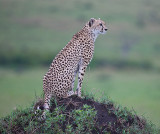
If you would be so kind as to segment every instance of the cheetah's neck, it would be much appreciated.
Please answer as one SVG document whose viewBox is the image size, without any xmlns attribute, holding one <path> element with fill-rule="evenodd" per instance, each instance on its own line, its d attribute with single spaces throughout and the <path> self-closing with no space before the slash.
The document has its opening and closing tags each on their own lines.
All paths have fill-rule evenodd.
<svg viewBox="0 0 160 134">
<path fill-rule="evenodd" d="M 99 34 L 95 33 L 96 32 L 91 31 L 88 25 L 85 25 L 82 29 L 82 30 L 77 33 L 72 37 L 75 39 L 77 39 L 81 37 L 84 38 L 86 38 L 86 40 L 92 40 L 93 42 L 94 43 Z"/>
<path fill-rule="evenodd" d="M 84 26 L 82 30 L 88 34 L 93 41 L 94 42 L 95 42 L 99 34 L 91 30 L 90 29 L 88 25 L 88 24 Z"/>
<path fill-rule="evenodd" d="M 98 36 L 98 34 L 92 33 L 91 32 L 91 36 L 94 42 L 95 42 Z"/>
</svg>

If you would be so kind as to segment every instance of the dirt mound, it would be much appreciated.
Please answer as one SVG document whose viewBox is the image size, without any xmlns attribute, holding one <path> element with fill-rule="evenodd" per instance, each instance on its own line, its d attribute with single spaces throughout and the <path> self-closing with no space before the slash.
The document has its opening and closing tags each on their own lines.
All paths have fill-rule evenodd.
<svg viewBox="0 0 160 134">
<path fill-rule="evenodd" d="M 112 134 L 125 134 L 123 133 L 132 134 L 137 134 L 135 133 L 144 134 L 158 134 L 156 129 L 154 129 L 152 124 L 146 122 L 146 121 L 127 109 L 120 106 L 115 105 L 115 104 L 108 100 L 104 100 L 103 103 L 97 102 L 93 99 L 88 97 L 82 98 L 76 96 L 72 96 L 64 99 L 52 99 L 51 103 L 50 112 L 45 111 L 45 119 L 43 118 L 44 112 L 43 105 L 44 103 L 42 99 L 37 102 L 34 106 L 34 111 L 33 109 L 33 105 L 27 108 L 23 109 L 20 108 L 13 111 L 12 114 L 0 119 L 0 133 L 21 134 L 37 134 L 41 133 L 43 134 L 47 133 L 70 134 L 87 134 L 85 133 L 94 134 L 103 134 L 107 133 Z M 36 108 L 39 107 L 39 110 Z"/>
<path fill-rule="evenodd" d="M 83 99 L 79 97 L 75 96 L 71 96 L 71 97 L 59 100 L 58 102 L 58 106 L 62 106 L 62 105 L 66 107 L 66 112 L 70 112 L 75 109 L 80 109 L 82 108 L 84 104 L 86 104 L 94 108 L 97 112 L 97 122 L 101 125 L 105 125 L 109 122 L 113 124 L 116 120 L 116 116 L 113 114 L 109 114 L 109 109 L 110 111 L 113 107 L 113 104 L 108 105 L 96 102 L 90 99 L 85 98 Z M 56 105 L 52 105 L 51 109 L 51 113 L 54 110 L 55 106 Z"/>
<path fill-rule="evenodd" d="M 53 112 L 56 107 L 63 106 L 65 107 L 64 114 L 66 114 L 71 112 L 76 109 L 82 109 L 82 107 L 86 104 L 90 106 L 95 109 L 96 113 L 97 112 L 95 120 L 96 121 L 95 128 L 92 132 L 93 133 L 98 133 L 109 132 L 112 134 L 118 134 L 122 133 L 122 130 L 126 130 L 127 133 L 127 128 L 129 128 L 134 124 L 132 123 L 136 123 L 139 128 L 139 129 L 143 129 L 145 125 L 145 121 L 139 118 L 138 116 L 134 115 L 133 116 L 130 112 L 123 110 L 125 109 L 121 110 L 119 107 L 115 108 L 114 104 L 110 102 L 104 103 L 95 102 L 93 99 L 87 98 L 81 98 L 76 96 L 72 96 L 67 98 L 58 100 L 55 103 L 55 99 L 51 101 L 51 105 L 50 112 Z M 72 123 L 72 119 L 71 121 L 68 117 L 65 122 L 67 123 L 68 122 Z M 35 106 L 40 104 L 42 105 L 43 104 L 40 100 L 40 102 L 35 105 Z M 63 125 L 63 129 L 65 132 L 65 125 Z M 43 109 L 42 106 L 39 107 Z"/>
</svg>

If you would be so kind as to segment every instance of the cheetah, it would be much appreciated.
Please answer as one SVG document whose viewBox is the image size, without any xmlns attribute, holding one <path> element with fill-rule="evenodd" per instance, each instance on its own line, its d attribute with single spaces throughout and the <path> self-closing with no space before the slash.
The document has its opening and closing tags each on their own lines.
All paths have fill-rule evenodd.
<svg viewBox="0 0 160 134">
<path fill-rule="evenodd" d="M 57 55 L 51 64 L 48 71 L 44 76 L 43 81 L 44 101 L 44 109 L 49 110 L 50 104 L 50 100 L 52 96 L 56 96 L 58 98 L 64 98 L 75 94 L 81 97 L 81 90 L 84 74 L 88 65 L 90 62 L 93 56 L 94 50 L 94 43 L 99 34 L 105 34 L 107 30 L 107 28 L 104 21 L 97 19 L 91 18 L 85 25 L 81 30 L 81 31 L 75 34 L 70 41 Z M 77 88 L 75 92 L 73 91 L 75 78 L 78 72 L 78 83 Z"/>
</svg>

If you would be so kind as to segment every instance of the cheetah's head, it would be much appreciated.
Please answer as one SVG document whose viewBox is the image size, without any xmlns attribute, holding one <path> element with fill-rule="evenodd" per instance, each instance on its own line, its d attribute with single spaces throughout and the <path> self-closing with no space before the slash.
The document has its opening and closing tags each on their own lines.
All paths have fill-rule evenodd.
<svg viewBox="0 0 160 134">
<path fill-rule="evenodd" d="M 88 23 L 89 26 L 91 30 L 95 35 L 104 34 L 105 34 L 108 29 L 106 26 L 105 22 L 99 19 L 95 20 L 97 19 L 91 18 L 89 22 Z"/>
</svg>

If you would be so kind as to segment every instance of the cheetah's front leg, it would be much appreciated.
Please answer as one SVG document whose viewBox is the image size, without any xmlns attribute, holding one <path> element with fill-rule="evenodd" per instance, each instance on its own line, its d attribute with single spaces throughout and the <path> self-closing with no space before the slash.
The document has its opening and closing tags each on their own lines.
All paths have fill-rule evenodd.
<svg viewBox="0 0 160 134">
<path fill-rule="evenodd" d="M 79 67 L 77 67 L 77 69 L 74 73 L 72 83 L 71 88 L 71 92 L 74 92 L 74 84 L 76 77 Z"/>
<path fill-rule="evenodd" d="M 86 66 L 80 66 L 79 68 L 78 77 L 78 81 L 77 90 L 76 91 L 78 96 L 81 97 L 81 89 L 84 75 L 86 68 Z"/>
</svg>

